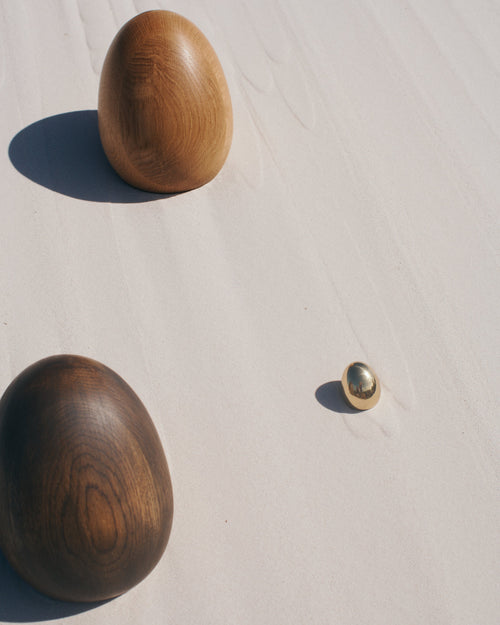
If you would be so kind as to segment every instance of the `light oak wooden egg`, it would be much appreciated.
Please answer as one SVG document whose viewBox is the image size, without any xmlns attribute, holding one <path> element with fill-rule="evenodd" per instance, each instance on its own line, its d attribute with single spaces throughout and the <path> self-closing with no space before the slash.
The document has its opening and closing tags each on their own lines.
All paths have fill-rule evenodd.
<svg viewBox="0 0 500 625">
<path fill-rule="evenodd" d="M 225 161 L 231 145 L 233 122 L 230 94 L 221 65 L 211 45 L 201 31 L 187 19 L 171 11 L 155 10 L 140 14 L 125 24 L 113 40 L 104 62 L 100 81 L 98 110 L 99 130 L 104 150 L 111 164 L 119 175 L 130 184 L 144 190 L 162 193 L 181 192 L 196 188 L 208 182 L 219 172 Z"/>
<path fill-rule="evenodd" d="M 173 512 L 172 488 L 167 463 L 158 434 L 144 406 L 129 385 L 108 367 L 88 358 L 64 355 L 49 357 L 30 366 L 11 383 L 0 401 L 0 546 L 13 568 L 36 589 L 54 598 L 69 601 L 93 602 L 117 596 L 141 581 L 157 563 L 165 549 L 171 528 Z"/>
</svg>

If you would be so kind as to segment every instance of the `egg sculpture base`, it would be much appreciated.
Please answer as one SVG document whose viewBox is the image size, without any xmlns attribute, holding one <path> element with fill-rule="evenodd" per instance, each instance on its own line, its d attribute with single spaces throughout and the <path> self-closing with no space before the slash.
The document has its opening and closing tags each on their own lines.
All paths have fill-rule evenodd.
<svg viewBox="0 0 500 625">
<path fill-rule="evenodd" d="M 84 357 L 64 355 L 49 357 L 30 366 L 11 383 L 0 402 L 0 546 L 13 568 L 37 590 L 56 599 L 78 602 L 93 602 L 111 598 L 124 592 L 142 580 L 158 562 L 167 544 L 173 516 L 173 496 L 168 466 L 158 434 L 143 404 L 123 379 L 104 365 Z"/>
<path fill-rule="evenodd" d="M 233 124 L 232 109 L 228 86 L 220 63 L 211 45 L 201 31 L 187 19 L 171 11 L 153 10 L 138 15 L 124 25 L 111 44 L 104 62 L 99 86 L 98 119 L 102 144 L 109 161 L 118 174 L 128 183 L 143 190 L 162 193 L 182 192 L 196 188 L 208 182 L 218 173 L 226 159 L 231 145 Z"/>
</svg>

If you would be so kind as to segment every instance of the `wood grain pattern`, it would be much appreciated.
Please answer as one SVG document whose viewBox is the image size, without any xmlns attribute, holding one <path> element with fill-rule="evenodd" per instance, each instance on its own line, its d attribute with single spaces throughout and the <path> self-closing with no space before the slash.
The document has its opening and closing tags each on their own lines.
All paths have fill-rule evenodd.
<svg viewBox="0 0 500 625">
<path fill-rule="evenodd" d="M 0 41 L 5 53 L 1 131 L 5 148 L 21 129 L 57 113 L 92 107 L 105 54 L 121 25 L 145 8 L 171 8 L 189 17 L 211 39 L 230 82 L 235 128 L 230 158 L 217 178 L 201 190 L 134 206 L 134 188 L 114 191 L 78 158 L 80 143 L 74 144 L 72 162 L 54 159 L 57 144 L 46 126 L 22 150 L 56 185 L 38 186 L 3 157 L 0 244 L 0 392 L 24 366 L 45 354 L 85 352 L 128 372 L 133 383 L 150 389 L 147 405 L 158 429 L 168 432 L 169 464 L 175 463 L 176 522 L 162 566 L 131 592 L 95 610 L 59 620 L 60 625 L 143 625 L 314 623 L 410 625 L 499 625 L 499 536 L 498 368 L 500 149 L 500 13 L 492 0 L 362 0 L 358 2 L 247 0 L 159 3 L 79 0 L 73 3 L 0 2 Z M 378 406 L 355 415 L 335 391 L 324 405 L 315 398 L 316 388 L 339 379 L 346 364 L 358 358 L 372 364 L 384 389 Z M 0 571 L 0 622 L 43 621 L 29 606 L 32 596 L 4 571 Z"/>
<path fill-rule="evenodd" d="M 148 191 L 161 192 L 180 192 L 198 187 L 209 181 L 219 172 L 228 154 L 232 137 L 232 110 L 229 92 L 221 65 L 210 43 L 194 24 L 173 12 L 157 10 L 140 14 L 126 24 L 119 32 L 112 43 L 105 60 L 100 82 L 98 111 L 101 140 L 109 161 L 121 177 L 132 185 Z"/>
<path fill-rule="evenodd" d="M 172 490 L 167 462 L 156 430 L 144 406 L 126 382 L 111 370 L 98 362 L 78 356 L 55 356 L 35 363 L 19 375 L 8 388 L 0 403 L 0 536 L 2 551 L 19 574 L 40 591 L 55 598 L 73 601 L 97 601 L 121 594 L 144 578 L 156 564 L 165 549 L 170 532 L 173 510 Z"/>
</svg>

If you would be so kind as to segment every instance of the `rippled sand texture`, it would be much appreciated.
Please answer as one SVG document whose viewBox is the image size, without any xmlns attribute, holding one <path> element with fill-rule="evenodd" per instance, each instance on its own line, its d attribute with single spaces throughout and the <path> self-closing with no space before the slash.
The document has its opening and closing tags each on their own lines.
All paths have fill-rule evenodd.
<svg viewBox="0 0 500 625">
<path fill-rule="evenodd" d="M 500 10 L 491 0 L 385 1 L 217 0 L 160 2 L 79 0 L 73 3 L 0 3 L 1 174 L 0 233 L 0 389 L 32 362 L 58 352 L 92 357 L 121 373 L 142 399 L 157 428 L 169 460 L 176 503 L 172 533 L 166 553 L 150 577 L 122 598 L 80 613 L 78 623 L 204 625 L 305 625 L 495 625 L 499 622 L 498 483 L 499 276 L 500 134 Z M 119 28 L 139 11 L 156 8 L 178 11 L 195 23 L 209 39 L 224 68 L 234 108 L 234 136 L 229 158 L 215 180 L 195 191 L 170 197 L 142 193 L 122 183 L 108 165 L 99 143 L 95 113 L 100 72 L 108 46 Z M 57 618 L 69 623 L 82 608 L 45 602 L 17 580 L 5 562 L 0 560 L 0 622 Z M 376 409 L 360 414 L 343 404 L 337 384 L 346 365 L 356 360 L 369 363 L 381 380 L 382 394 Z"/>
</svg>

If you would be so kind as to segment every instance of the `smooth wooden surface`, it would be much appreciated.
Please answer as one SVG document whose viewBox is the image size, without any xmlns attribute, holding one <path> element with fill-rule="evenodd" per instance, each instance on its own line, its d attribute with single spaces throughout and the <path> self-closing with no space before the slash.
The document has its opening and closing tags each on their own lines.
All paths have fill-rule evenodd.
<svg viewBox="0 0 500 625">
<path fill-rule="evenodd" d="M 123 27 L 112 42 L 104 64 L 100 83 L 98 112 L 100 134 L 104 149 L 111 164 L 125 181 L 144 190 L 164 193 L 187 191 L 207 183 L 218 173 L 226 159 L 232 140 L 232 111 L 230 95 L 221 65 L 211 45 L 201 31 L 187 19 L 171 11 L 149 11 L 134 18 Z"/>
<path fill-rule="evenodd" d="M 104 362 L 122 375 L 143 400 L 155 422 L 167 456 L 175 492 L 175 519 L 165 555 L 144 582 L 107 604 L 69 618 L 64 606 L 50 604 L 51 616 L 64 625 L 282 625 L 499 625 L 499 425 L 498 412 L 500 279 L 498 269 L 500 185 L 500 19 L 497 0 L 286 0 L 58 1 L 47 3 L 0 2 L 1 175 L 0 230 L 0 386 L 3 390 L 20 370 L 50 353 L 80 353 Z M 234 113 L 234 142 L 219 176 L 195 191 L 162 199 L 132 188 L 116 176 L 100 150 L 95 115 L 101 71 L 110 42 L 127 19 L 150 8 L 172 9 L 197 25 L 216 50 L 229 85 Z M 368 363 L 379 376 L 382 392 L 376 408 L 357 415 L 342 400 L 339 381 L 346 366 L 356 360 Z M 44 621 L 49 610 L 0 563 L 0 621 Z"/>
<path fill-rule="evenodd" d="M 172 524 L 173 505 L 172 490 L 167 463 L 157 432 L 143 404 L 124 380 L 108 368 L 94 360 L 75 356 L 53 356 L 30 366 L 13 381 L 0 401 L 0 542 L 4 554 L 19 574 L 41 592 L 66 601 L 99 601 L 121 594 L 142 580 L 156 564 L 165 549 Z"/>
</svg>

